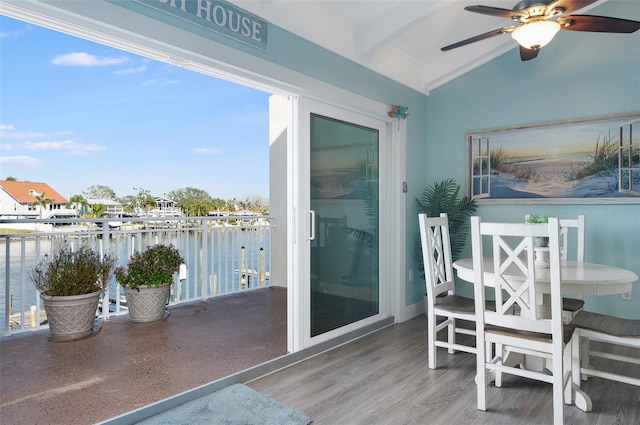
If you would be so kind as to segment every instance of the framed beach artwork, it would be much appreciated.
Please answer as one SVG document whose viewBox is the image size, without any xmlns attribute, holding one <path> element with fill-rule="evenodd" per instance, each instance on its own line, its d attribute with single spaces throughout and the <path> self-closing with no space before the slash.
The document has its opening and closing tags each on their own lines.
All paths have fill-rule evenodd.
<svg viewBox="0 0 640 425">
<path fill-rule="evenodd" d="M 467 174 L 469 195 L 482 203 L 640 203 L 640 112 L 589 119 L 518 127 L 473 131 L 467 133 Z"/>
</svg>

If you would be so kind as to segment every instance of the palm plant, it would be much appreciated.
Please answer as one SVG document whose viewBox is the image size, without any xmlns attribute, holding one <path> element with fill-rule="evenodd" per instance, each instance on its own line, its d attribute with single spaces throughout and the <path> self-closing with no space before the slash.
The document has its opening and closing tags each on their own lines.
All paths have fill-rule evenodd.
<svg viewBox="0 0 640 425">
<path fill-rule="evenodd" d="M 107 210 L 106 206 L 104 204 L 98 203 L 99 204 L 94 204 L 91 206 L 92 210 L 90 216 L 96 218 L 100 218 L 104 216 Z"/>
<path fill-rule="evenodd" d="M 89 205 L 87 201 L 82 195 L 76 194 L 77 195 L 73 195 L 70 199 L 70 202 L 73 206 L 76 212 L 76 216 L 79 217 L 81 216 L 81 209 L 83 210 Z"/>
<path fill-rule="evenodd" d="M 453 261 L 459 258 L 467 242 L 470 221 L 470 217 L 475 213 L 477 206 L 476 200 L 467 196 L 461 197 L 460 190 L 460 185 L 453 179 L 449 179 L 434 183 L 425 188 L 421 198 L 416 200 L 419 213 L 424 213 L 431 217 L 437 217 L 442 213 L 446 213 L 448 217 L 449 230 L 450 234 L 451 253 Z M 416 238 L 415 251 L 415 259 L 421 270 L 424 270 L 420 237 L 419 233 Z"/>
<path fill-rule="evenodd" d="M 46 206 L 52 202 L 53 202 L 53 200 L 47 197 L 45 193 L 44 192 L 40 194 L 35 196 L 36 198 L 37 203 L 40 207 L 40 218 L 44 218 L 44 212 L 46 208 Z"/>
</svg>

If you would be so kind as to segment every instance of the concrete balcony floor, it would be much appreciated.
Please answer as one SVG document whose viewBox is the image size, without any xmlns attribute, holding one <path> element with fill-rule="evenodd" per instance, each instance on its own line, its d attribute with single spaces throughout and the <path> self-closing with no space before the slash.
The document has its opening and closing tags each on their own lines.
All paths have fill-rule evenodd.
<svg viewBox="0 0 640 425">
<path fill-rule="evenodd" d="M 48 341 L 44 331 L 20 334 L 0 339 L 0 422 L 4 425 L 33 424 L 88 424 L 99 422 L 216 380 L 287 354 L 286 288 L 264 288 L 258 290 L 212 299 L 208 302 L 195 302 L 170 307 L 170 316 L 166 321 L 154 324 L 136 325 L 126 323 L 126 316 L 116 317 L 102 323 L 102 329 L 96 336 L 78 341 L 58 343 Z"/>
</svg>

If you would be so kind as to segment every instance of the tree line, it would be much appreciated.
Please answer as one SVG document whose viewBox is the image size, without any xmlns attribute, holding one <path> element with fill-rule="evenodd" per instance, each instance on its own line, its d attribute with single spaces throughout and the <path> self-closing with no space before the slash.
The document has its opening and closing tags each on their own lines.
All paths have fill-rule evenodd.
<svg viewBox="0 0 640 425">
<path fill-rule="evenodd" d="M 192 187 L 187 187 L 173 190 L 163 196 L 176 202 L 176 207 L 180 208 L 186 216 L 203 216 L 214 211 L 249 211 L 265 215 L 269 215 L 269 203 L 267 199 L 257 195 L 252 195 L 242 199 L 225 199 L 211 197 L 205 190 Z M 107 207 L 103 204 L 89 204 L 88 199 L 99 199 L 116 201 L 122 204 L 124 212 L 134 215 L 139 212 L 148 212 L 156 207 L 156 196 L 153 196 L 149 190 L 138 187 L 134 187 L 135 194 L 118 197 L 111 187 L 103 185 L 92 185 L 80 194 L 73 195 L 69 200 L 70 207 L 78 211 L 89 211 L 85 216 L 92 217 L 103 217 Z M 41 206 L 41 214 L 47 204 L 52 202 L 45 192 L 36 196 L 37 204 Z M 17 181 L 16 177 L 7 177 L 7 181 Z"/>
<path fill-rule="evenodd" d="M 232 212 L 243 210 L 255 212 L 265 215 L 269 214 L 269 204 L 267 199 L 253 194 L 243 199 L 228 199 L 214 198 L 204 190 L 192 187 L 186 187 L 168 192 L 164 197 L 176 202 L 176 207 L 180 208 L 186 216 L 202 216 L 214 211 L 228 211 Z M 147 212 L 156 207 L 156 196 L 153 196 L 149 190 L 138 187 L 134 187 L 135 194 L 118 197 L 113 189 L 108 186 L 100 185 L 92 185 L 80 194 L 71 196 L 70 203 L 76 205 L 88 205 L 87 199 L 100 199 L 113 200 L 122 204 L 125 212 L 133 214 L 141 210 Z"/>
</svg>

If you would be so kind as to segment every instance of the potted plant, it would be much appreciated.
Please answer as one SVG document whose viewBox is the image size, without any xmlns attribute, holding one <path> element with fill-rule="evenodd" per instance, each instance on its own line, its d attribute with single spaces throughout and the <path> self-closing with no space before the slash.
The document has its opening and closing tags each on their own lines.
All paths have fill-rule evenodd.
<svg viewBox="0 0 640 425">
<path fill-rule="evenodd" d="M 152 323 L 165 320 L 169 314 L 165 307 L 174 278 L 174 274 L 178 272 L 184 260 L 177 249 L 173 245 L 158 244 L 152 246 L 148 246 L 146 250 L 142 252 L 137 251 L 133 253 L 124 267 L 120 266 L 116 268 L 115 275 L 117 282 L 124 287 L 130 323 Z"/>
<path fill-rule="evenodd" d="M 538 268 L 548 268 L 550 264 L 549 261 L 549 251 L 548 247 L 549 239 L 548 237 L 535 237 L 534 240 L 535 262 L 535 266 Z M 526 222 L 528 223 L 537 224 L 548 223 L 549 216 L 546 214 L 537 214 L 533 215 L 526 215 Z"/>
<path fill-rule="evenodd" d="M 536 214 L 532 215 L 526 215 L 526 222 L 529 223 L 535 224 L 548 223 L 549 216 L 546 214 Z M 534 241 L 535 247 L 543 248 L 544 247 L 548 247 L 548 243 L 549 241 L 548 237 L 537 237 Z"/>
<path fill-rule="evenodd" d="M 67 245 L 51 256 L 47 255 L 36 265 L 31 274 L 32 279 L 41 296 L 49 325 L 48 339 L 52 341 L 70 341 L 93 336 L 100 331 L 101 325 L 95 318 L 100 296 L 108 284 L 117 262 L 117 257 L 113 255 L 101 255 L 90 248 L 84 245 L 74 252 Z"/>
<path fill-rule="evenodd" d="M 475 213 L 477 206 L 476 200 L 467 196 L 461 197 L 460 192 L 460 185 L 453 179 L 448 179 L 428 185 L 424 190 L 421 199 L 416 199 L 419 214 L 424 213 L 431 217 L 437 217 L 442 213 L 447 213 L 448 219 L 452 259 L 453 261 L 457 260 L 466 245 L 470 222 L 469 219 Z M 418 233 L 415 242 L 415 258 L 421 270 L 424 270 L 420 237 Z"/>
</svg>

